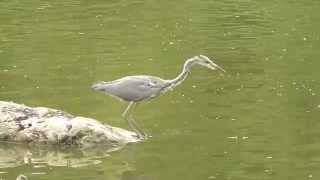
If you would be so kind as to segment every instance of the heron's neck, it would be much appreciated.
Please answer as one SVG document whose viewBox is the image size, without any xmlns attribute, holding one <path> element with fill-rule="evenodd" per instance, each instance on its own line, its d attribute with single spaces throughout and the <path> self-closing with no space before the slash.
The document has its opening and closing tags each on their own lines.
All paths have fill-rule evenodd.
<svg viewBox="0 0 320 180">
<path fill-rule="evenodd" d="M 187 77 L 190 73 L 191 66 L 194 64 L 187 61 L 186 62 L 183 67 L 182 72 L 175 78 L 171 80 L 169 80 L 169 85 L 170 83 L 169 87 L 172 88 L 176 87 L 177 86 L 183 82 Z"/>
</svg>

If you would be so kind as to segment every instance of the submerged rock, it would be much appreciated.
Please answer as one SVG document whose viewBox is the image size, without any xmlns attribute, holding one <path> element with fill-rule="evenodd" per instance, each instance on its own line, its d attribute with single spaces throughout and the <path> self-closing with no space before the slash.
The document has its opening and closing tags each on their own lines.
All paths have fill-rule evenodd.
<svg viewBox="0 0 320 180">
<path fill-rule="evenodd" d="M 101 123 L 96 120 L 89 118 L 74 116 L 63 111 L 42 107 L 29 107 L 24 105 L 8 102 L 0 101 L 0 140 L 5 141 L 10 141 L 27 143 L 48 144 L 55 144 L 78 145 L 82 146 L 100 144 L 108 144 L 112 145 L 119 144 L 125 144 L 131 142 L 136 142 L 140 140 L 137 137 L 136 133 Z"/>
</svg>

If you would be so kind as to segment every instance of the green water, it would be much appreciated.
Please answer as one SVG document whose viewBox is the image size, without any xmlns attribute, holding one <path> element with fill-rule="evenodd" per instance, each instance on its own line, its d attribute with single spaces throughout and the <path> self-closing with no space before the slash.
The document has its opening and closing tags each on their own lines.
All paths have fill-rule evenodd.
<svg viewBox="0 0 320 180">
<path fill-rule="evenodd" d="M 196 0 L 165 1 L 143 0 L 42 1 L 2 0 L 0 4 L 0 94 L 1 100 L 60 109 L 76 115 L 92 117 L 116 126 L 127 128 L 127 124 L 120 115 L 126 105 L 110 97 L 92 91 L 89 86 L 98 80 L 112 80 L 126 75 L 139 74 L 149 74 L 167 78 L 176 76 L 186 58 L 199 54 L 204 54 L 215 59 L 217 64 L 227 69 L 227 74 L 198 67 L 194 68 L 190 77 L 173 91 L 149 102 L 140 104 L 135 111 L 135 116 L 140 125 L 152 137 L 145 142 L 129 145 L 118 151 L 106 152 L 103 148 L 83 150 L 35 148 L 4 144 L 0 145 L 0 179 L 14 179 L 19 174 L 24 174 L 32 180 L 105 180 L 204 180 L 208 179 L 227 180 L 289 180 L 320 179 L 320 60 L 320 0 L 277 0 L 263 1 L 243 0 Z M 30 153 L 39 158 L 31 160 L 27 158 Z"/>
</svg>

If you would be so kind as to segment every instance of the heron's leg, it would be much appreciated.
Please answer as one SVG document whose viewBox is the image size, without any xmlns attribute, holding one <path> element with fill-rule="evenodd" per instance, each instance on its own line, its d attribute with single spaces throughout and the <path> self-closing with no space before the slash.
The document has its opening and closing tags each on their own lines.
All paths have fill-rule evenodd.
<svg viewBox="0 0 320 180">
<path fill-rule="evenodd" d="M 127 121 L 131 129 L 133 129 L 137 134 L 139 138 L 143 138 L 145 137 L 145 133 L 138 127 L 134 119 L 133 119 L 131 111 L 133 110 L 136 104 L 135 102 L 130 102 L 126 109 L 125 110 L 122 114 L 123 118 Z"/>
<path fill-rule="evenodd" d="M 148 137 L 146 133 L 139 127 L 135 120 L 133 116 L 133 113 L 129 112 L 129 118 L 131 122 L 134 126 L 135 128 L 139 133 L 142 137 L 143 138 L 147 139 L 146 138 Z M 135 108 L 137 104 L 138 103 L 134 103 L 132 106 L 131 110 L 132 112 Z"/>
<path fill-rule="evenodd" d="M 139 138 L 144 139 L 145 137 L 144 132 L 134 123 L 134 119 L 131 117 L 127 117 L 126 119 L 131 129 L 133 129 L 136 133 L 138 137 Z"/>
<path fill-rule="evenodd" d="M 122 114 L 122 117 L 125 118 L 126 118 L 129 112 L 129 111 L 131 108 L 131 107 L 136 103 L 132 101 L 130 102 L 129 103 L 125 110 Z"/>
<path fill-rule="evenodd" d="M 127 120 L 129 120 L 132 125 L 133 125 L 137 132 L 139 132 L 140 136 L 145 139 L 147 138 L 147 134 L 140 128 L 139 127 L 133 117 L 133 116 L 130 115 L 128 118 L 130 118 Z"/>
</svg>

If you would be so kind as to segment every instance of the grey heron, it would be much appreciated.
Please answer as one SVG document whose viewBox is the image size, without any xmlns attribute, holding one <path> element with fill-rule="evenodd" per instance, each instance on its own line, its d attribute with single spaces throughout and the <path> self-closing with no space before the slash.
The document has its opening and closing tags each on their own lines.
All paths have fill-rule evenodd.
<svg viewBox="0 0 320 180">
<path fill-rule="evenodd" d="M 139 138 L 146 138 L 145 134 L 137 125 L 133 118 L 129 115 L 131 110 L 137 102 L 154 98 L 165 92 L 172 89 L 183 82 L 189 74 L 192 66 L 198 64 L 213 70 L 218 69 L 224 72 L 226 71 L 216 64 L 206 56 L 202 55 L 198 55 L 200 56 L 195 56 L 186 60 L 183 67 L 182 71 L 176 78 L 167 80 L 155 76 L 143 75 L 128 76 L 112 81 L 106 82 L 100 81 L 92 85 L 92 89 L 103 92 L 107 94 L 115 97 L 121 100 L 129 102 L 128 106 L 122 114 L 123 118 L 127 121 L 129 125 L 136 133 Z"/>
</svg>

